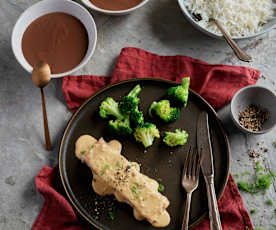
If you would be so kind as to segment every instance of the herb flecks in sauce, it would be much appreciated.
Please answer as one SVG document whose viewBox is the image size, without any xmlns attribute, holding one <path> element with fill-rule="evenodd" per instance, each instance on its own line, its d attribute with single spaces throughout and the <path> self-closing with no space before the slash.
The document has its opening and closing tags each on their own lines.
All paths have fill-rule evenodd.
<svg viewBox="0 0 276 230">
<path fill-rule="evenodd" d="M 109 165 L 105 165 L 103 169 L 102 169 L 100 173 L 101 175 L 101 176 L 105 174 L 106 170 L 107 170 L 111 167 Z"/>
<path fill-rule="evenodd" d="M 141 191 L 143 187 L 143 186 L 137 183 L 133 183 L 135 184 L 131 187 L 131 191 L 134 197 L 137 199 L 141 196 L 142 192 Z"/>
<path fill-rule="evenodd" d="M 137 164 L 134 164 L 134 166 L 138 171 L 139 167 Z"/>
<path fill-rule="evenodd" d="M 85 150 L 80 152 L 82 155 L 86 154 L 86 151 Z"/>
<path fill-rule="evenodd" d="M 120 162 L 118 161 L 117 160 L 116 165 L 117 167 L 122 169 L 123 168 Z"/>
</svg>

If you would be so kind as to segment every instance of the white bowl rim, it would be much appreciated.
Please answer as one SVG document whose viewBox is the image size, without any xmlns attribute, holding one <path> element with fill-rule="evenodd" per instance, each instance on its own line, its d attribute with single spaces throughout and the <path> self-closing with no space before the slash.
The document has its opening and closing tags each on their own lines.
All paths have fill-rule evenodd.
<svg viewBox="0 0 276 230">
<path fill-rule="evenodd" d="M 123 10 L 106 10 L 98 7 L 94 5 L 91 1 L 87 0 L 88 1 L 82 0 L 81 0 L 83 4 L 92 9 L 99 12 L 107 14 L 115 14 L 113 15 L 118 14 L 126 14 L 131 12 L 141 7 L 146 4 L 149 0 L 143 0 L 142 2 L 135 6 L 134 7 Z M 90 3 L 87 3 L 88 2 Z"/>
<path fill-rule="evenodd" d="M 207 34 L 212 37 L 219 39 L 224 39 L 224 37 L 213 32 L 208 30 L 197 23 L 195 19 L 194 19 L 189 11 L 185 5 L 180 2 L 186 1 L 184 0 L 178 0 L 178 3 L 185 17 L 191 24 L 204 33 Z M 245 36 L 232 36 L 231 38 L 235 40 L 240 40 L 253 38 L 261 35 L 268 32 L 273 29 L 276 28 L 276 22 L 275 25 L 272 26 L 268 28 L 264 29 L 261 30 L 256 33 Z"/>
<path fill-rule="evenodd" d="M 240 95 L 240 93 L 251 88 L 257 88 L 268 91 L 269 92 L 276 97 L 275 93 L 271 90 L 265 87 L 257 85 L 250 85 L 245 87 L 244 87 L 238 90 L 233 97 L 231 101 L 230 106 L 231 115 L 232 119 L 237 126 L 242 130 L 247 133 L 252 134 L 263 134 L 268 132 L 272 130 L 276 125 L 276 123 L 274 124 L 270 127 L 269 128 L 258 131 L 251 131 L 245 128 L 241 125 L 240 124 L 234 116 L 234 103 L 239 95 Z"/>
<path fill-rule="evenodd" d="M 97 41 L 97 30 L 95 22 L 92 16 L 86 8 L 79 4 L 73 1 L 69 0 L 63 0 L 61 1 L 67 2 L 73 5 L 82 9 L 87 15 L 90 19 L 95 33 L 95 40 L 92 48 L 90 53 L 89 54 L 86 59 L 83 59 L 81 63 L 76 66 L 72 69 L 66 72 L 55 74 L 51 74 L 51 78 L 60 78 L 69 75 L 83 67 L 91 58 L 94 53 L 96 47 Z M 20 15 L 15 24 L 12 31 L 11 40 L 11 44 L 14 55 L 17 61 L 27 72 L 31 73 L 31 71 L 24 65 L 22 65 L 17 54 L 18 53 L 14 51 L 15 49 L 13 39 L 14 41 L 15 31 L 18 25 L 22 19 L 28 12 L 28 10 L 35 6 L 41 4 L 45 4 L 46 2 L 57 1 L 55 0 L 43 0 L 34 4 L 29 7 Z"/>
</svg>

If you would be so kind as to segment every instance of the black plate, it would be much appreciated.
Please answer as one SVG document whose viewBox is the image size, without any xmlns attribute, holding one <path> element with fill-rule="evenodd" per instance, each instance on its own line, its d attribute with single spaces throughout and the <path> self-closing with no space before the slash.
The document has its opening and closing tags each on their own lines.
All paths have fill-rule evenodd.
<svg viewBox="0 0 276 230">
<path fill-rule="evenodd" d="M 189 138 L 187 143 L 184 147 L 170 148 L 163 145 L 160 139 L 155 141 L 154 145 L 145 152 L 143 147 L 131 138 L 127 139 L 110 136 L 107 130 L 107 121 L 99 117 L 98 112 L 98 108 L 102 100 L 109 96 L 113 97 L 115 100 L 119 100 L 131 90 L 138 83 L 142 86 L 142 91 L 139 96 L 141 99 L 141 108 L 145 114 L 151 103 L 155 100 L 157 101 L 164 97 L 167 88 L 175 85 L 177 83 L 159 79 L 132 79 L 109 86 L 93 95 L 85 102 L 73 116 L 66 129 L 61 143 L 60 150 L 59 164 L 62 181 L 67 194 L 73 205 L 82 216 L 93 225 L 100 229 L 109 230 L 128 230 L 131 228 L 137 230 L 151 230 L 155 228 L 145 221 L 138 221 L 133 217 L 132 208 L 125 204 L 118 203 L 116 218 L 111 221 L 107 216 L 107 210 L 100 211 L 100 216 L 98 220 L 95 219 L 95 194 L 91 186 L 92 174 L 89 168 L 78 160 L 74 155 L 74 149 L 75 143 L 78 137 L 84 134 L 89 134 L 97 138 L 103 137 L 108 141 L 115 138 L 122 142 L 123 146 L 122 154 L 129 160 L 141 163 L 141 171 L 147 175 L 155 179 L 161 178 L 165 189 L 163 193 L 170 201 L 170 205 L 168 211 L 171 217 L 171 221 L 170 225 L 163 229 L 173 230 L 180 229 L 183 215 L 186 196 L 184 189 L 181 186 L 181 173 L 185 156 L 190 146 L 194 147 L 196 144 L 196 126 L 199 113 L 203 110 L 207 111 L 209 115 L 209 121 L 214 160 L 215 178 L 215 186 L 217 197 L 220 198 L 227 181 L 229 170 L 229 147 L 226 135 L 215 112 L 209 104 L 195 92 L 190 91 L 188 106 L 182 110 L 180 119 L 172 124 L 157 123 L 161 136 L 165 131 L 180 128 L 185 129 L 189 134 Z M 189 226 L 193 226 L 201 221 L 208 209 L 206 190 L 203 177 L 201 174 L 198 188 L 193 194 L 192 199 Z M 101 202 L 106 199 L 111 199 L 107 197 L 101 198 Z M 146 120 L 150 120 L 148 116 L 144 115 Z"/>
</svg>

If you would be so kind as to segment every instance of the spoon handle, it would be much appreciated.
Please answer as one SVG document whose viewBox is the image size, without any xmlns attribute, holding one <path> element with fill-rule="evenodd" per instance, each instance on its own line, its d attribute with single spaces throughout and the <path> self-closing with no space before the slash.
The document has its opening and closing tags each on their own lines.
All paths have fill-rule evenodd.
<svg viewBox="0 0 276 230">
<path fill-rule="evenodd" d="M 220 22 L 215 19 L 212 19 L 212 20 L 217 26 L 223 35 L 223 36 L 234 52 L 239 59 L 243 61 L 248 62 L 252 61 L 252 57 L 248 55 L 238 47 L 237 43 L 233 40 L 229 34 L 225 31 Z"/>
<path fill-rule="evenodd" d="M 44 94 L 43 88 L 40 88 L 41 90 L 42 107 L 43 114 L 44 126 L 44 131 L 46 146 L 46 150 L 51 150 L 51 143 L 49 131 L 48 124 L 48 122 L 46 108 Z"/>
</svg>

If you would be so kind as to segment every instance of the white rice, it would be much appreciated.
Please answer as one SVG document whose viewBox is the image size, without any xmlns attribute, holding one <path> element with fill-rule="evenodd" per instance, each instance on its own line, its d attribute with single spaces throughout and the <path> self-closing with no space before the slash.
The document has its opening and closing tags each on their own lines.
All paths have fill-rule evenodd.
<svg viewBox="0 0 276 230">
<path fill-rule="evenodd" d="M 236 36 L 240 37 L 254 34 L 262 29 L 263 24 L 267 23 L 271 19 L 273 18 L 274 10 L 274 5 L 272 0 L 184 0 L 184 4 L 190 12 L 196 15 L 199 14 L 202 19 L 197 23 L 208 30 L 217 34 L 221 34 L 217 27 L 213 22 L 209 22 L 209 19 L 212 18 L 217 19 L 228 32 L 232 36 Z"/>
</svg>

